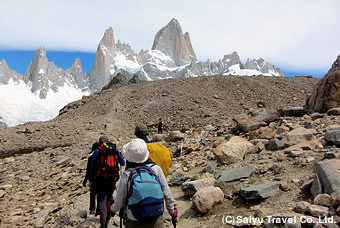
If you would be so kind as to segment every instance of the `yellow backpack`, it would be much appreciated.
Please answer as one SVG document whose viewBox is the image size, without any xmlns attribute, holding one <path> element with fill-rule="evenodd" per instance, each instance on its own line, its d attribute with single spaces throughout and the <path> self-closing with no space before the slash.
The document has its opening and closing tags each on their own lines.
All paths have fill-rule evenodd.
<svg viewBox="0 0 340 228">
<path fill-rule="evenodd" d="M 169 149 L 163 145 L 159 143 L 147 143 L 147 147 L 149 151 L 149 160 L 153 162 L 162 168 L 165 177 L 167 177 L 171 164 L 171 155 Z"/>
</svg>

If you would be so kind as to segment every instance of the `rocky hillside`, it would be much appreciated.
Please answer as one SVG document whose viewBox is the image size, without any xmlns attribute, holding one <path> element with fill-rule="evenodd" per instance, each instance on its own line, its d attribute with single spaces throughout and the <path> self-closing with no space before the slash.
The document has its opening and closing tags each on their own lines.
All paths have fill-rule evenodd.
<svg viewBox="0 0 340 228">
<path fill-rule="evenodd" d="M 32 122 L 12 128 L 0 129 L 1 168 L 0 173 L 0 227 L 99 227 L 99 218 L 86 214 L 89 206 L 89 191 L 81 185 L 85 172 L 88 153 L 92 144 L 101 135 L 106 135 L 118 143 L 118 148 L 133 138 L 134 127 L 137 122 L 145 122 L 150 127 L 151 137 L 164 142 L 173 154 L 173 162 L 168 180 L 180 212 L 179 227 L 202 227 L 223 226 L 222 218 L 226 216 L 253 216 L 257 217 L 274 215 L 283 218 L 298 215 L 312 216 L 331 214 L 337 219 L 338 201 L 332 199 L 333 184 L 325 193 L 326 179 L 322 176 L 318 177 L 320 185 L 312 184 L 316 176 L 323 172 L 323 166 L 339 168 L 337 130 L 340 122 L 338 109 L 326 114 L 316 114 L 306 115 L 302 108 L 296 108 L 303 106 L 319 79 L 303 77 L 286 78 L 282 77 L 261 77 L 213 76 L 134 83 L 118 80 L 102 91 L 83 98 L 64 107 L 57 118 L 46 122 Z M 165 135 L 156 135 L 154 124 L 160 117 L 166 121 Z M 326 164 L 315 165 L 324 158 L 336 158 Z M 109 227 L 114 227 L 120 221 L 115 217 Z M 228 153 L 225 148 L 235 148 L 234 155 Z M 166 223 L 170 226 L 170 217 L 166 215 Z M 104 131 L 104 123 L 109 127 Z M 315 167 L 319 167 L 319 171 L 315 171 Z M 201 190 L 202 186 L 209 187 Z"/>
<path fill-rule="evenodd" d="M 0 149 L 3 156 L 15 153 L 21 153 L 69 145 L 83 141 L 90 145 L 101 133 L 104 123 L 108 125 L 109 133 L 117 140 L 124 140 L 131 137 L 136 122 L 144 122 L 150 125 L 154 124 L 160 117 L 165 120 L 168 130 L 183 130 L 210 124 L 218 125 L 231 124 L 231 116 L 261 107 L 278 108 L 300 106 L 304 105 L 306 99 L 310 94 L 313 87 L 319 79 L 302 77 L 261 77 L 215 76 L 213 77 L 203 77 L 179 79 L 171 79 L 148 82 L 142 81 L 135 84 L 121 82 L 101 92 L 86 96 L 81 100 L 71 103 L 63 108 L 58 117 L 50 121 L 37 123 L 33 122 L 28 123 L 0 131 L 1 139 Z"/>
</svg>

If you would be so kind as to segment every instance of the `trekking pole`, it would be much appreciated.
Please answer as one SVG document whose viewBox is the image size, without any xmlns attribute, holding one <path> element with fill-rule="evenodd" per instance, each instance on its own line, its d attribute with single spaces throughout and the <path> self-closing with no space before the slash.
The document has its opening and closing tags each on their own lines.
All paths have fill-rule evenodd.
<svg viewBox="0 0 340 228">
<path fill-rule="evenodd" d="M 178 212 L 175 204 L 175 211 L 176 215 L 174 216 L 172 216 L 172 225 L 173 223 L 174 228 L 176 228 L 177 222 Z"/>
<path fill-rule="evenodd" d="M 181 145 L 180 156 L 182 156 L 183 148 L 183 141 L 182 139 Z"/>
<path fill-rule="evenodd" d="M 123 228 L 123 222 L 124 210 L 122 207 L 119 212 L 120 222 L 120 228 Z M 123 170 L 121 166 L 120 169 L 120 176 L 122 176 Z"/>
<path fill-rule="evenodd" d="M 177 220 L 177 218 L 176 217 L 172 217 L 172 221 L 174 228 L 176 228 Z"/>
<path fill-rule="evenodd" d="M 123 226 L 123 219 L 121 215 L 120 217 L 120 228 L 124 227 Z"/>
</svg>

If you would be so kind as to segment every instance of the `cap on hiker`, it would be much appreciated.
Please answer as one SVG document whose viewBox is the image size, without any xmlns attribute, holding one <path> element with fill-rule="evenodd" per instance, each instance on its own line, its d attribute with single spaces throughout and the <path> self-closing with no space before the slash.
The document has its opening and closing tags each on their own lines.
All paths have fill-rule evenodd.
<svg viewBox="0 0 340 228">
<path fill-rule="evenodd" d="M 148 135 L 148 130 L 147 125 L 143 123 L 140 123 L 136 125 L 135 130 L 135 135 L 137 136 L 141 136 Z"/>
<path fill-rule="evenodd" d="M 105 143 L 109 141 L 107 136 L 101 136 L 99 139 L 99 143 L 101 146 L 104 142 Z"/>
<path fill-rule="evenodd" d="M 138 163 L 142 163 L 146 161 L 148 159 L 149 155 L 149 151 L 148 151 L 146 143 L 141 139 L 133 139 L 132 141 L 128 143 L 123 146 L 123 153 L 127 161 L 128 160 L 129 162 Z"/>
</svg>

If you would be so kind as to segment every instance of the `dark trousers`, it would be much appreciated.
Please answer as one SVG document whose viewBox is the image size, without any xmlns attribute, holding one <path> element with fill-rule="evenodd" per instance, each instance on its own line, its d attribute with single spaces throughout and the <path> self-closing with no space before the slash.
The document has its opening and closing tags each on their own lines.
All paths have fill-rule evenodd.
<svg viewBox="0 0 340 228">
<path fill-rule="evenodd" d="M 109 221 L 111 217 L 111 213 L 107 213 L 106 206 L 108 201 L 113 200 L 113 193 L 115 189 L 116 185 L 116 178 L 114 177 L 108 177 L 106 178 L 102 177 L 98 177 L 97 182 L 96 180 L 97 188 L 97 209 L 99 213 L 100 217 L 100 220 L 101 228 L 106 228 Z"/>
<path fill-rule="evenodd" d="M 89 210 L 92 211 L 96 209 L 96 200 L 97 190 L 95 188 L 91 188 L 90 191 L 90 206 Z"/>
</svg>

